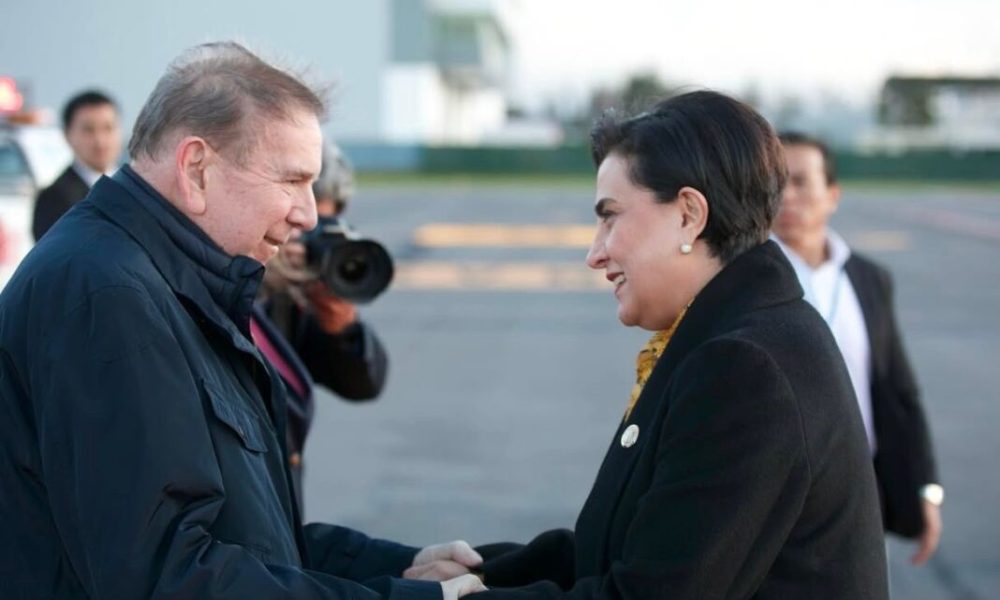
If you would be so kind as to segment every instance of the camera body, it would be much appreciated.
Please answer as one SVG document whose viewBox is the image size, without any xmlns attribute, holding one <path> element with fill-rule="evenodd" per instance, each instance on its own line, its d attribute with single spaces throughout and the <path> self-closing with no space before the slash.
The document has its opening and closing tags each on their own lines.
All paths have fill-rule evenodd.
<svg viewBox="0 0 1000 600">
<path fill-rule="evenodd" d="M 387 288 L 394 274 L 393 262 L 387 250 L 376 241 L 363 238 L 344 221 L 336 217 L 326 216 L 320 218 L 316 228 L 303 234 L 299 241 L 305 246 L 307 267 L 333 294 L 350 302 L 361 304 L 371 302 Z"/>
</svg>

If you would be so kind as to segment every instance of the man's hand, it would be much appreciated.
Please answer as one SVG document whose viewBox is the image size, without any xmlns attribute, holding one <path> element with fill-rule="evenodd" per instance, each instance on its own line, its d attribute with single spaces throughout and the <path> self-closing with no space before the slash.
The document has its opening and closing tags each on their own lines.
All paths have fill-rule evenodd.
<svg viewBox="0 0 1000 600">
<path fill-rule="evenodd" d="M 425 547 L 415 556 L 412 566 L 403 572 L 404 578 L 445 582 L 470 573 L 470 569 L 480 566 L 482 562 L 481 556 L 464 541 L 454 541 L 452 542 Z"/>
<path fill-rule="evenodd" d="M 940 507 L 926 500 L 922 500 L 922 506 L 925 527 L 918 540 L 919 545 L 917 551 L 910 559 L 911 564 L 919 566 L 925 564 L 936 551 L 942 531 L 942 523 Z"/>
<path fill-rule="evenodd" d="M 311 306 L 314 317 L 322 330 L 330 334 L 338 334 L 357 321 L 357 309 L 353 304 L 336 296 L 332 295 L 324 284 L 319 281 L 313 281 L 306 284 L 304 289 L 305 295 Z"/>
<path fill-rule="evenodd" d="M 474 575 L 468 574 L 441 582 L 444 600 L 456 600 L 468 594 L 485 591 L 488 589 L 479 578 Z"/>
</svg>

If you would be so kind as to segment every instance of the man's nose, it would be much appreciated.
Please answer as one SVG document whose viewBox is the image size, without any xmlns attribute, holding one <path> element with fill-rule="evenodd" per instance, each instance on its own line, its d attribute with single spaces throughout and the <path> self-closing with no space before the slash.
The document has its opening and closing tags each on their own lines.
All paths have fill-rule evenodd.
<svg viewBox="0 0 1000 600">
<path fill-rule="evenodd" d="M 797 193 L 793 185 L 787 183 L 782 191 L 781 198 L 781 202 L 783 205 L 794 201 L 797 197 Z"/>
<path fill-rule="evenodd" d="M 299 195 L 296 204 L 294 204 L 289 214 L 288 221 L 293 225 L 302 231 L 309 231 L 315 228 L 318 222 L 318 218 L 315 198 L 311 186 L 309 186 L 308 191 Z"/>
</svg>

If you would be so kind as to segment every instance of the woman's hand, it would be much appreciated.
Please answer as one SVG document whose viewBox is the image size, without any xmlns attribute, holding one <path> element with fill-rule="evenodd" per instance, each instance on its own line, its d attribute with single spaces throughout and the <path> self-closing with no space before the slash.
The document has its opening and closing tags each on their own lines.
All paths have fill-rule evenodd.
<svg viewBox="0 0 1000 600">
<path fill-rule="evenodd" d="M 444 600 L 456 600 L 468 594 L 485 591 L 488 589 L 477 576 L 468 574 L 441 582 L 442 589 Z"/>
<path fill-rule="evenodd" d="M 482 565 L 482 557 L 464 541 L 455 541 L 447 543 L 434 545 L 423 548 L 415 557 L 411 567 L 404 571 L 403 576 L 409 579 L 416 579 L 445 582 L 469 574 L 471 569 Z"/>
</svg>

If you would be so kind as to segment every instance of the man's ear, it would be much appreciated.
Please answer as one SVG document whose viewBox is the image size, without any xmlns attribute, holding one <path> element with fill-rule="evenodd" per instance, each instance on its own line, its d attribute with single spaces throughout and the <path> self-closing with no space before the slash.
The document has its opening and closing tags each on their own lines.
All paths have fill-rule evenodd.
<svg viewBox="0 0 1000 600">
<path fill-rule="evenodd" d="M 214 152 L 204 139 L 196 136 L 189 136 L 181 139 L 176 148 L 175 157 L 175 170 L 181 197 L 182 208 L 190 215 L 202 215 L 207 210 L 206 189 L 207 185 L 206 168 L 214 161 Z"/>
<path fill-rule="evenodd" d="M 839 207 L 839 204 L 841 196 L 841 188 L 838 184 L 834 183 L 829 185 L 827 191 L 830 196 L 831 203 L 832 207 L 831 214 L 836 212 Z"/>
<path fill-rule="evenodd" d="M 682 227 L 688 234 L 688 243 L 693 243 L 701 234 L 707 225 L 709 210 L 709 204 L 703 193 L 693 187 L 685 186 L 680 189 L 675 202 L 679 203 L 682 217 Z"/>
</svg>

